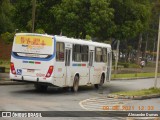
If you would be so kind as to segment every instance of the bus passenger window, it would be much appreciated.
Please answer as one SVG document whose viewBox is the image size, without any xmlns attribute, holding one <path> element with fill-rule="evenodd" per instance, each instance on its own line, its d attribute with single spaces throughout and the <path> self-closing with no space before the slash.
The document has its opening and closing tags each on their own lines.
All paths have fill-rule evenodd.
<svg viewBox="0 0 160 120">
<path fill-rule="evenodd" d="M 83 62 L 88 61 L 88 46 L 81 46 L 81 50 L 82 60 Z"/>
<path fill-rule="evenodd" d="M 80 62 L 81 60 L 81 45 L 73 45 L 73 60 L 77 62 Z"/>
<path fill-rule="evenodd" d="M 107 48 L 103 48 L 103 62 L 107 62 Z"/>
<path fill-rule="evenodd" d="M 102 48 L 98 47 L 96 47 L 95 52 L 95 61 L 98 62 L 102 62 L 103 61 L 102 58 Z"/>
<path fill-rule="evenodd" d="M 64 43 L 58 42 L 56 44 L 56 60 L 59 61 L 64 61 Z"/>
</svg>

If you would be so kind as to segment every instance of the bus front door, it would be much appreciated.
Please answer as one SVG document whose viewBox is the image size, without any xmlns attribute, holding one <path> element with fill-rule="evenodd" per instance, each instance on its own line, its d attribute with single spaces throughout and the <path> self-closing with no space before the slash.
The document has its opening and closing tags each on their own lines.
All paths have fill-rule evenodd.
<svg viewBox="0 0 160 120">
<path fill-rule="evenodd" d="M 71 75 L 70 68 L 71 70 L 70 65 L 70 61 L 71 57 L 70 59 L 71 55 L 71 49 L 67 48 L 66 50 L 65 48 L 65 64 L 66 70 L 65 83 L 66 87 L 69 83 L 71 78 Z"/>
<path fill-rule="evenodd" d="M 94 69 L 93 60 L 94 51 L 90 51 L 89 54 L 89 83 L 92 83 L 93 85 L 94 81 L 94 75 L 93 77 L 94 73 Z"/>
</svg>

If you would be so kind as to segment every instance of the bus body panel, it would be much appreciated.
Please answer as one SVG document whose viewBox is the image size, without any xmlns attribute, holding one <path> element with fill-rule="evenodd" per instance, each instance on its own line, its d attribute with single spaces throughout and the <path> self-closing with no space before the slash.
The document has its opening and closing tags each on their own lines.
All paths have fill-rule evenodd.
<svg viewBox="0 0 160 120">
<path fill-rule="evenodd" d="M 46 77 L 46 75 L 50 66 L 53 66 L 53 70 L 54 69 L 54 65 L 55 59 L 54 61 L 55 55 L 55 48 L 54 50 L 55 42 L 53 36 L 48 36 L 44 35 L 44 36 L 37 34 L 16 34 L 14 38 L 14 41 L 12 49 L 11 62 L 14 66 L 14 67 L 16 74 L 14 76 L 10 70 L 10 79 L 21 80 L 23 80 L 37 82 L 37 80 L 40 82 L 46 82 L 53 83 L 53 81 L 52 74 L 50 78 Z"/>
<path fill-rule="evenodd" d="M 85 84 L 89 83 L 89 78 L 88 63 L 86 62 L 80 62 L 82 63 L 78 62 L 72 62 L 72 71 L 71 69 L 72 73 L 73 74 L 71 74 L 73 79 L 75 78 L 73 77 L 77 74 L 79 74 L 79 79 L 80 77 L 79 81 L 79 85 L 87 85 Z"/>
<path fill-rule="evenodd" d="M 54 74 L 54 83 L 57 83 L 58 85 L 62 84 L 63 87 L 65 84 L 65 72 L 66 74 L 65 63 L 63 62 L 56 62 L 54 72 L 55 73 L 57 74 Z"/>
<path fill-rule="evenodd" d="M 101 83 L 100 82 L 100 78 L 101 80 L 102 73 L 105 73 L 106 67 L 106 63 L 94 63 L 94 74 L 93 75 L 94 79 L 93 84 Z"/>
</svg>

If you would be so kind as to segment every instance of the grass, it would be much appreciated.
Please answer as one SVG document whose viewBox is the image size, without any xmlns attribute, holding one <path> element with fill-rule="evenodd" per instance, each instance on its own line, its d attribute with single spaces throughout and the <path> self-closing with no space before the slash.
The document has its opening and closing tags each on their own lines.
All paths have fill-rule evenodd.
<svg viewBox="0 0 160 120">
<path fill-rule="evenodd" d="M 129 63 L 129 68 L 139 68 L 139 65 L 132 63 L 130 65 Z"/>
<path fill-rule="evenodd" d="M 8 64 L 0 64 L 0 67 L 10 68 L 10 63 Z"/>
<path fill-rule="evenodd" d="M 8 73 L 9 73 L 10 69 L 10 60 L 0 60 L 0 67 L 5 67 L 5 72 Z"/>
<path fill-rule="evenodd" d="M 114 95 L 118 95 L 131 96 L 143 96 L 147 95 L 160 94 L 160 88 L 148 88 L 150 89 L 145 89 L 134 91 L 120 92 L 111 93 Z"/>
<path fill-rule="evenodd" d="M 6 67 L 10 67 L 10 60 L 0 60 L 0 66 L 3 67 L 1 66 Z"/>
<path fill-rule="evenodd" d="M 117 78 L 117 79 L 120 78 L 131 78 L 144 77 L 154 77 L 155 75 L 155 73 L 133 73 L 129 74 L 112 74 L 111 78 L 112 76 L 112 79 Z M 160 73 L 158 73 L 158 76 L 160 76 Z"/>
</svg>

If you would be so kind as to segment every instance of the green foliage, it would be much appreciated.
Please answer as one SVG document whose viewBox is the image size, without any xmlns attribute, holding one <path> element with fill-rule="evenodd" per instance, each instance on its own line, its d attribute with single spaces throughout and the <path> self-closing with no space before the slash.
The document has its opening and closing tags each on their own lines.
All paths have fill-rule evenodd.
<svg viewBox="0 0 160 120">
<path fill-rule="evenodd" d="M 53 8 L 60 4 L 61 2 L 61 0 L 37 0 L 36 15 L 35 28 L 42 28 L 46 33 L 51 34 L 60 34 L 61 30 L 61 26 L 57 24 L 56 23 L 55 14 L 53 12 Z"/>
<path fill-rule="evenodd" d="M 6 32 L 2 34 L 1 33 L 1 37 L 5 42 L 6 43 L 8 44 L 13 42 L 14 36 L 15 33 L 12 33 Z"/>
<path fill-rule="evenodd" d="M 35 32 L 40 34 L 44 34 L 45 32 L 43 29 L 39 28 L 40 29 L 36 29 Z"/>
<path fill-rule="evenodd" d="M 87 35 L 86 35 L 85 39 L 87 40 L 91 40 L 91 36 Z"/>
<path fill-rule="evenodd" d="M 118 79 L 122 78 L 120 79 L 124 78 L 128 79 L 133 78 L 138 78 L 136 77 L 142 78 L 151 77 L 155 77 L 155 73 L 124 73 L 126 74 L 122 73 L 124 74 L 115 74 L 117 75 L 112 74 L 112 78 L 116 78 Z M 159 76 L 160 76 L 159 72 L 158 75 Z"/>
<path fill-rule="evenodd" d="M 149 0 L 140 0 L 142 1 L 136 0 L 111 0 L 111 5 L 110 5 L 115 11 L 114 16 L 115 14 L 114 21 L 116 25 L 116 30 L 114 36 L 118 39 L 122 40 L 135 37 L 141 32 L 142 32 L 148 28 L 149 23 L 149 19 L 151 12 L 151 8 L 149 2 Z"/>
<path fill-rule="evenodd" d="M 11 19 L 12 17 L 12 12 L 14 9 L 14 8 L 10 2 L 10 0 L 1 0 L 0 3 L 0 34 L 4 32 L 9 31 L 11 32 L 13 30 L 14 26 L 14 25 Z"/>
<path fill-rule="evenodd" d="M 129 66 L 129 68 L 139 68 L 140 66 L 134 63 L 130 63 Z"/>
<path fill-rule="evenodd" d="M 62 30 L 64 35 L 67 35 L 73 37 L 78 37 L 85 38 L 86 35 L 89 35 L 93 37 L 98 37 L 102 39 L 107 39 L 105 38 L 113 37 L 119 39 L 128 38 L 138 35 L 136 34 L 144 28 L 143 25 L 147 19 L 146 15 L 149 15 L 150 8 L 147 0 L 137 1 L 139 0 L 124 0 L 126 1 L 120 0 L 92 0 L 88 1 L 84 0 L 58 0 L 60 1 L 54 0 L 50 1 L 46 0 L 40 1 L 42 0 L 37 0 L 36 9 L 36 22 L 35 27 L 44 29 L 48 33 L 55 34 L 59 34 Z M 15 8 L 13 12 L 14 23 L 16 24 L 16 28 L 20 30 L 26 30 L 30 31 L 31 23 L 31 19 L 32 7 L 31 0 L 16 0 L 13 4 Z M 79 34 L 82 33 L 82 35 Z"/>
<path fill-rule="evenodd" d="M 116 94 L 117 95 L 130 96 L 141 96 L 148 95 L 146 96 L 151 95 L 155 95 L 155 94 L 159 95 L 160 93 L 160 89 L 158 88 L 148 88 L 150 89 L 145 89 L 133 91 L 127 91 L 126 93 L 126 91 L 111 93 L 115 95 Z"/>
<path fill-rule="evenodd" d="M 25 28 L 26 30 L 31 32 L 32 28 L 32 20 L 29 20 L 27 23 L 26 27 Z"/>
<path fill-rule="evenodd" d="M 159 24 L 160 7 L 160 0 L 151 0 L 151 4 L 152 8 L 151 11 L 152 13 L 150 19 L 150 25 L 149 23 L 150 26 L 148 32 L 147 30 L 148 34 L 148 41 L 149 47 L 148 45 L 148 50 L 153 51 L 154 45 L 154 43 L 157 39 L 158 30 L 157 32 Z"/>
<path fill-rule="evenodd" d="M 129 68 L 129 63 L 118 63 L 118 65 L 124 66 L 124 68 Z"/>
<path fill-rule="evenodd" d="M 143 40 L 145 44 L 144 38 L 146 38 L 146 33 L 148 33 L 148 46 L 150 50 L 153 50 L 153 42 L 157 37 L 158 22 L 158 18 L 160 11 L 160 0 L 36 0 L 36 8 L 35 29 L 43 29 L 35 32 L 41 33 L 45 32 L 49 34 L 59 34 L 62 32 L 64 36 L 73 37 L 86 39 L 95 38 L 98 42 L 98 40 L 103 42 L 108 39 L 113 38 L 121 40 L 120 47 L 121 52 L 125 53 L 125 60 L 127 60 L 127 57 L 137 49 L 138 37 L 140 33 L 143 33 Z M 0 34 L 7 32 L 14 32 L 16 28 L 20 31 L 25 31 L 30 32 L 32 25 L 32 0 L 0 0 Z M 141 45 L 144 51 L 145 45 Z"/>
<path fill-rule="evenodd" d="M 113 16 L 113 9 L 111 8 L 109 8 L 109 2 L 105 0 L 93 0 L 89 1 L 83 0 L 73 0 L 75 1 L 69 0 L 62 0 L 61 4 L 58 5 L 54 7 L 52 11 L 55 16 L 56 20 L 56 24 L 60 26 L 64 34 L 68 36 L 72 36 L 80 38 L 85 38 L 86 35 L 89 35 L 93 37 L 101 36 L 100 34 L 101 32 L 106 33 L 106 30 L 108 30 L 113 27 L 109 27 L 107 26 L 111 25 Z"/>
<path fill-rule="evenodd" d="M 32 11 L 31 0 L 16 0 L 15 4 L 14 2 L 15 11 L 14 9 L 14 14 L 13 18 L 16 25 L 16 29 L 17 28 L 20 30 L 26 30 L 30 31 L 30 24 Z"/>
<path fill-rule="evenodd" d="M 10 60 L 4 60 L 0 59 L 0 67 L 5 67 L 5 72 L 8 73 L 10 72 Z"/>
</svg>

